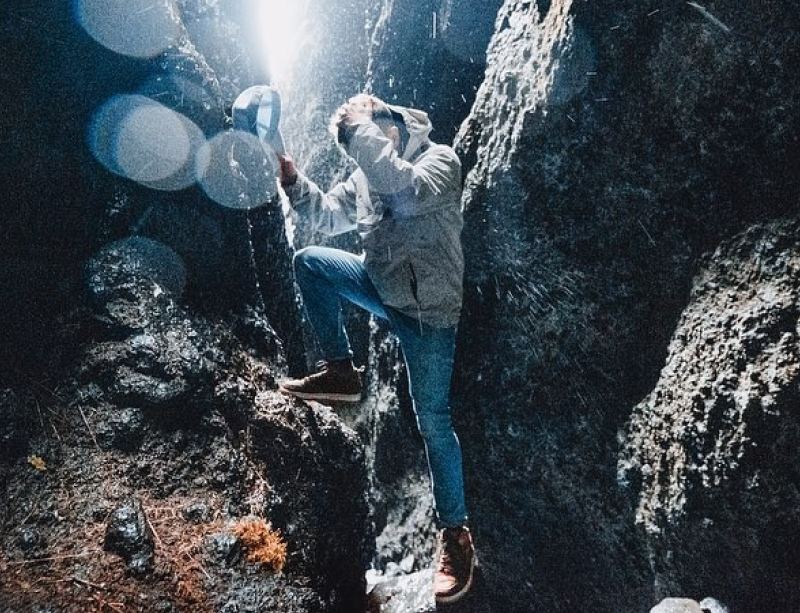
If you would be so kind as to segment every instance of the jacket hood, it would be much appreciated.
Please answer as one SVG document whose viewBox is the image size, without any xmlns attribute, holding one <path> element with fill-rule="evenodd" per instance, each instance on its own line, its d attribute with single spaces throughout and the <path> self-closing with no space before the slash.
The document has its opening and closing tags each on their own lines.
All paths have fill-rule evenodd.
<svg viewBox="0 0 800 613">
<path fill-rule="evenodd" d="M 392 112 L 399 114 L 403 117 L 404 122 L 409 133 L 409 139 L 402 156 L 403 159 L 408 160 L 412 159 L 418 152 L 421 147 L 429 145 L 431 142 L 429 136 L 433 128 L 427 113 L 421 110 L 394 105 L 387 105 Z"/>
</svg>

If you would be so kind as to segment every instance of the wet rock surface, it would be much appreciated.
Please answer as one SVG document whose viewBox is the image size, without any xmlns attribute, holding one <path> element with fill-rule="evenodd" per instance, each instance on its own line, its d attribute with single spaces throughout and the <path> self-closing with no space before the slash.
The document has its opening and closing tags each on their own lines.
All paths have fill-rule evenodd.
<svg viewBox="0 0 800 613">
<path fill-rule="evenodd" d="M 469 592 L 456 602 L 447 604 L 437 604 L 432 594 L 433 574 L 432 569 L 399 576 L 378 583 L 369 594 L 367 609 L 368 613 L 430 613 L 441 612 L 464 613 L 489 613 L 503 610 L 498 604 L 496 595 L 488 592 L 481 569 L 476 568 L 472 586 Z"/>
<path fill-rule="evenodd" d="M 364 575 L 370 548 L 366 501 L 367 484 L 361 442 L 327 407 L 291 403 L 275 392 L 275 381 L 287 364 L 268 322 L 258 313 L 211 322 L 193 313 L 171 292 L 153 292 L 159 272 L 145 266 L 129 267 L 117 260 L 103 263 L 109 277 L 99 313 L 108 315 L 115 296 L 123 296 L 127 304 L 125 326 L 115 317 L 76 322 L 87 329 L 82 356 L 68 378 L 39 385 L 25 396 L 3 392 L 4 434 L 10 445 L 0 475 L 0 544 L 0 605 L 25 610 L 53 605 L 61 613 L 84 612 L 88 603 L 103 598 L 148 610 L 213 612 L 278 610 L 293 613 L 353 611 L 363 607 Z M 253 516 L 267 519 L 289 551 L 289 561 L 280 573 L 252 560 L 236 532 L 237 522 Z M 26 437 L 16 438 L 17 426 L 25 426 Z M 33 423 L 26 415 L 31 408 L 38 417 Z"/>
<path fill-rule="evenodd" d="M 324 131 L 328 116 L 345 98 L 366 86 L 391 101 L 426 106 L 438 127 L 433 138 L 447 142 L 476 100 L 455 141 L 465 167 L 466 304 L 459 336 L 454 411 L 464 450 L 472 522 L 491 602 L 503 611 L 646 611 L 665 595 L 715 593 L 744 613 L 796 604 L 794 488 L 796 438 L 791 413 L 792 319 L 782 282 L 767 284 L 726 250 L 742 290 L 696 294 L 710 314 L 685 311 L 691 328 L 727 341 L 683 339 L 700 357 L 671 353 L 699 264 L 714 269 L 701 255 L 756 222 L 796 213 L 800 67 L 797 12 L 788 0 L 751 4 L 642 2 L 357 0 L 343 12 L 337 2 L 318 3 L 307 32 L 316 43 L 300 57 L 287 103 L 286 134 L 303 169 L 325 185 L 350 170 Z M 82 613 L 110 595 L 99 585 L 117 585 L 127 605 L 158 611 L 248 610 L 325 611 L 344 606 L 362 580 L 351 572 L 365 557 L 362 535 L 344 519 L 363 520 L 359 463 L 366 461 L 374 511 L 365 532 L 379 541 L 372 564 L 396 576 L 429 566 L 433 528 L 421 444 L 415 440 L 397 359 L 364 324 L 353 336 L 360 361 L 369 364 L 373 398 L 352 421 L 367 450 L 328 413 L 313 414 L 274 395 L 275 378 L 307 368 L 308 336 L 301 330 L 282 215 L 275 201 L 247 211 L 219 207 L 196 185 L 178 192 L 151 190 L 101 169 L 83 143 L 93 114 L 116 92 L 150 95 L 186 115 L 208 138 L 226 128 L 225 108 L 245 86 L 266 80 L 243 41 L 244 4 L 183 0 L 174 5 L 179 38 L 171 51 L 153 59 L 126 58 L 102 49 L 76 28 L 72 5 L 41 6 L 10 0 L 2 8 L 2 45 L 25 79 L 5 78 L 0 123 L 6 138 L 0 174 L 6 193 L 0 247 L 0 385 L 0 477 L 3 556 L 0 560 L 0 603 L 12 609 Z M 106 519 L 121 500 L 138 495 L 156 534 L 153 570 L 128 584 L 120 557 L 101 550 Z M 209 535 L 227 535 L 227 522 L 255 512 L 272 516 L 295 552 L 281 577 L 248 566 L 230 534 L 205 547 Z M 118 245 L 153 246 L 168 272 L 124 267 Z M 91 316 L 86 311 L 86 262 L 95 257 L 111 274 L 90 288 Z M 775 265 L 775 278 L 790 276 L 763 245 L 753 253 Z M 719 382 L 710 374 L 718 357 L 731 377 Z M 67 105 L 52 104 L 53 93 L 78 90 Z M 621 447 L 628 488 L 616 481 Z M 668 354 L 680 376 L 659 373 Z M 470 37 L 487 37 L 495 29 L 487 54 Z M 329 243 L 358 249 L 352 236 Z M 346 578 L 329 568 L 345 558 Z"/>
<path fill-rule="evenodd" d="M 650 613 L 728 613 L 728 609 L 716 600 L 710 597 L 704 599 L 700 602 L 685 598 L 667 598 L 651 609 Z"/>
<path fill-rule="evenodd" d="M 460 329 L 455 414 L 463 444 L 474 536 L 488 582 L 510 599 L 509 610 L 571 611 L 591 603 L 592 611 L 650 610 L 655 584 L 657 597 L 685 593 L 689 585 L 671 581 L 664 592 L 648 561 L 649 546 L 634 529 L 638 496 L 615 481 L 617 456 L 631 408 L 654 388 L 672 333 L 689 298 L 691 280 L 702 253 L 759 219 L 795 213 L 797 176 L 788 160 L 797 158 L 797 122 L 780 109 L 797 108 L 798 71 L 794 70 L 798 36 L 786 2 L 762 4 L 755 13 L 723 3 L 671 6 L 656 2 L 505 2 L 487 56 L 487 71 L 470 116 L 457 136 L 457 148 L 469 170 L 465 185 L 466 302 Z M 700 561 L 728 559 L 724 543 L 748 542 L 744 532 L 715 535 L 691 564 L 690 543 L 703 539 L 699 531 L 685 541 L 687 575 L 694 573 L 693 589 L 727 598 L 721 574 L 707 572 Z M 741 590 L 740 574 L 752 565 L 742 562 L 739 572 L 729 566 L 729 589 L 762 609 L 764 593 L 753 584 Z M 713 371 L 713 355 L 698 358 Z M 664 559 L 675 550 L 659 543 Z M 756 546 L 772 552 L 774 542 Z M 768 89 L 768 99 L 752 95 Z M 652 480 L 654 489 L 667 472 Z"/>
<path fill-rule="evenodd" d="M 800 225 L 795 219 L 757 226 L 720 246 L 706 261 L 694 283 L 690 302 L 671 341 L 666 365 L 653 392 L 636 407 L 629 428 L 626 453 L 620 465 L 624 478 L 635 481 L 640 496 L 636 519 L 649 536 L 658 583 L 665 594 L 710 589 L 737 611 L 756 611 L 762 605 L 749 599 L 753 593 L 769 593 L 777 608 L 788 610 L 798 607 L 800 595 L 785 587 L 797 571 L 790 551 L 798 546 L 796 531 L 798 500 L 794 476 L 785 466 L 794 464 L 799 441 L 797 416 L 800 357 L 798 346 L 800 315 Z"/>
<path fill-rule="evenodd" d="M 124 500 L 121 505 L 113 510 L 109 519 L 104 540 L 104 549 L 119 555 L 125 560 L 128 570 L 137 575 L 144 575 L 153 564 L 155 543 L 153 533 L 149 526 L 148 521 L 140 501 L 135 499 Z"/>
<path fill-rule="evenodd" d="M 186 283 L 186 270 L 183 262 L 176 252 L 166 245 L 144 237 L 133 236 L 108 245 L 91 258 L 87 266 L 87 286 L 99 317 L 103 317 L 108 323 L 136 330 L 146 327 L 152 317 L 159 318 L 158 303 L 155 299 L 164 294 L 176 300 L 181 299 Z M 149 313 L 148 305 L 156 308 L 155 312 Z"/>
<path fill-rule="evenodd" d="M 227 594 L 221 600 L 220 613 L 260 613 L 264 611 L 290 611 L 294 613 L 323 613 L 329 609 L 329 604 L 314 590 L 300 586 L 287 585 L 279 579 L 265 583 L 263 580 L 246 580 L 238 584 L 234 583 Z"/>
<path fill-rule="evenodd" d="M 392 579 L 379 583 L 372 591 L 369 596 L 370 605 L 368 609 L 371 613 L 426 613 L 437 610 L 432 591 L 433 579 L 433 570 L 428 570 Z"/>
<path fill-rule="evenodd" d="M 120 245 L 104 248 L 89 264 L 88 283 L 95 299 L 95 313 L 105 325 L 107 340 L 95 344 L 88 350 L 84 365 L 88 396 L 99 395 L 95 400 L 151 409 L 163 412 L 190 403 L 201 406 L 203 394 L 210 399 L 214 378 L 214 371 L 222 354 L 214 345 L 213 331 L 197 318 L 192 318 L 185 307 L 179 304 L 183 270 L 181 262 L 170 249 L 151 240 L 135 240 L 132 247 L 129 240 Z M 114 432 L 125 428 L 118 415 L 104 429 L 114 438 Z M 128 428 L 137 429 L 129 420 Z M 165 252 L 173 257 L 163 258 Z"/>
<path fill-rule="evenodd" d="M 98 424 L 95 432 L 98 443 L 103 449 L 118 449 L 124 451 L 133 451 L 139 448 L 145 436 L 147 425 L 146 418 L 143 412 L 137 408 L 122 408 L 117 411 L 111 412 L 106 419 Z"/>
<path fill-rule="evenodd" d="M 652 609 L 651 609 L 650 613 L 703 613 L 703 610 L 697 602 L 693 600 L 681 598 L 670 598 L 664 600 Z"/>
</svg>

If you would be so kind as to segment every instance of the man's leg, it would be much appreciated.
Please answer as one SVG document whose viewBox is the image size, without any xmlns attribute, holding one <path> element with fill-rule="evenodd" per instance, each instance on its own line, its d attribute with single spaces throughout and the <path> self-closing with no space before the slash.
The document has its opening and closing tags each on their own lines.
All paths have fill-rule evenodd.
<svg viewBox="0 0 800 613">
<path fill-rule="evenodd" d="M 382 303 L 359 257 L 341 250 L 322 247 L 308 247 L 297 252 L 294 259 L 295 276 L 302 295 L 306 313 L 315 333 L 325 364 L 322 371 L 302 379 L 285 381 L 280 386 L 280 392 L 308 399 L 353 402 L 360 400 L 361 390 L 360 379 L 352 364 L 352 352 L 344 325 L 342 299 L 347 300 L 383 318 L 387 317 Z"/>
<path fill-rule="evenodd" d="M 437 515 L 437 523 L 441 529 L 439 558 L 434 587 L 437 601 L 444 603 L 453 602 L 462 597 L 471 587 L 475 559 L 471 535 L 466 527 L 467 513 L 465 502 L 461 450 L 457 436 L 453 428 L 449 400 L 456 334 L 456 328 L 439 329 L 424 325 L 417 320 L 392 312 L 391 319 L 394 330 L 400 340 L 408 370 L 409 386 L 419 429 L 425 444 Z"/>
</svg>

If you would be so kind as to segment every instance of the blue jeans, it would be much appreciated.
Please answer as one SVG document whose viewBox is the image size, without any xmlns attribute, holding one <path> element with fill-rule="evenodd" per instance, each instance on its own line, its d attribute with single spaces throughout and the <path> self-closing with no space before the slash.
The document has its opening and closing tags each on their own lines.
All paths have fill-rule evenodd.
<svg viewBox="0 0 800 613">
<path fill-rule="evenodd" d="M 302 294 L 307 315 L 314 329 L 323 357 L 330 361 L 349 358 L 353 356 L 344 326 L 341 300 L 345 299 L 388 321 L 400 342 L 407 368 L 410 392 L 418 427 L 425 445 L 439 528 L 465 525 L 467 519 L 464 492 L 461 448 L 452 424 L 449 397 L 456 336 L 456 328 L 434 328 L 384 305 L 368 275 L 361 258 L 345 251 L 322 247 L 308 247 L 297 252 L 294 258 L 295 275 Z"/>
</svg>

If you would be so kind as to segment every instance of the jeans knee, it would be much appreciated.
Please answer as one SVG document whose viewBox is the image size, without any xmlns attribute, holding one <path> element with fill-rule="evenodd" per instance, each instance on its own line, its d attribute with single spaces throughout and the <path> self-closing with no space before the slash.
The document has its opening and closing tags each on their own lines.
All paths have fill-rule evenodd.
<svg viewBox="0 0 800 613">
<path fill-rule="evenodd" d="M 309 253 L 310 247 L 305 247 L 295 252 L 293 259 L 293 267 L 296 273 L 300 270 L 308 270 L 310 261 L 313 257 L 313 253 Z"/>
<path fill-rule="evenodd" d="M 301 249 L 296 252 L 293 257 L 293 269 L 297 280 L 302 286 L 303 281 L 311 276 L 319 274 L 319 266 L 320 258 L 318 252 L 318 248 L 314 246 L 310 246 Z"/>
</svg>

